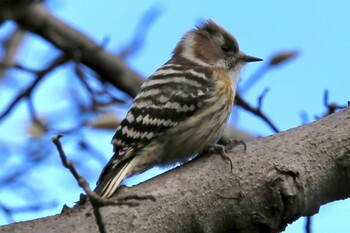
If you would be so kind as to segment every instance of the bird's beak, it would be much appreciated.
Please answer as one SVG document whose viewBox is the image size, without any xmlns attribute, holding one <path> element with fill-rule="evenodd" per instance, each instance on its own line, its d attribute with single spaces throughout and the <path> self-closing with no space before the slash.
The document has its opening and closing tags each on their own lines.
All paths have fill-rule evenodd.
<svg viewBox="0 0 350 233">
<path fill-rule="evenodd" d="M 247 55 L 244 55 L 242 58 L 243 61 L 246 62 L 253 62 L 262 61 L 264 60 L 256 57 L 255 57 Z"/>
</svg>

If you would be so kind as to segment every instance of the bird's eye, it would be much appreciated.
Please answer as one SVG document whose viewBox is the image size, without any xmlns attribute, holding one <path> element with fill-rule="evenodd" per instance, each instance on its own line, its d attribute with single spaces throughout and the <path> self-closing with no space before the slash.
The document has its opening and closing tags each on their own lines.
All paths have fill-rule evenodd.
<svg viewBox="0 0 350 233">
<path fill-rule="evenodd" d="M 224 45 L 223 46 L 222 44 L 221 49 L 223 52 L 228 52 L 229 50 L 228 46 Z"/>
</svg>

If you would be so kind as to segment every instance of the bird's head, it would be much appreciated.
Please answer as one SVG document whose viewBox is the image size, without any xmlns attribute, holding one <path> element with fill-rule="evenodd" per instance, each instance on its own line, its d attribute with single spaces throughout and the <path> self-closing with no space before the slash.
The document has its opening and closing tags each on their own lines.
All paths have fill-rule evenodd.
<svg viewBox="0 0 350 233">
<path fill-rule="evenodd" d="M 239 72 L 239 71 L 245 63 L 250 62 L 261 61 L 262 59 L 246 55 L 240 51 L 236 39 L 227 31 L 212 21 L 208 20 L 203 22 L 194 29 L 186 33 L 176 47 L 173 53 L 173 60 L 180 60 L 184 59 L 193 63 L 196 65 L 226 69 L 230 71 Z"/>
</svg>

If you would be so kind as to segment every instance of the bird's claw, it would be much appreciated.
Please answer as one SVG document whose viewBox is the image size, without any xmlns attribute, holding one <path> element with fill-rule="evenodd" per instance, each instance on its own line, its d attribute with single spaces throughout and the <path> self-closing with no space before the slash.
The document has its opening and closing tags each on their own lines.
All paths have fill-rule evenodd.
<svg viewBox="0 0 350 233">
<path fill-rule="evenodd" d="M 225 146 L 227 151 L 231 151 L 234 148 L 239 145 L 243 145 L 244 149 L 244 153 L 245 152 L 247 148 L 245 142 L 243 140 L 239 139 L 230 139 Z"/>
<path fill-rule="evenodd" d="M 233 163 L 231 159 L 228 155 L 227 152 L 233 151 L 232 150 L 232 149 L 241 144 L 242 144 L 244 148 L 244 153 L 246 150 L 246 146 L 245 142 L 239 139 L 230 139 L 227 143 L 226 145 L 216 144 L 211 145 L 207 150 L 207 153 L 211 153 L 220 154 L 220 156 L 224 159 L 228 160 L 230 164 L 231 169 L 231 173 L 233 170 Z"/>
</svg>

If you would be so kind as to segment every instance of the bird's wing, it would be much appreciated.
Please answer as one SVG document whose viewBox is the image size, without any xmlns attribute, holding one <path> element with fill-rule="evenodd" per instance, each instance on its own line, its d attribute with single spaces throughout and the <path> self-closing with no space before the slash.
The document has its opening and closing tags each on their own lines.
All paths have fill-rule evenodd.
<svg viewBox="0 0 350 233">
<path fill-rule="evenodd" d="M 112 142 L 119 156 L 123 156 L 132 148 L 139 148 L 149 143 L 150 141 L 164 133 L 168 129 L 174 127 L 179 123 L 192 116 L 205 105 L 205 100 L 210 98 L 210 88 L 214 88 L 208 76 L 209 71 L 201 69 L 189 69 L 180 65 L 173 66 L 167 65 L 156 71 L 142 86 L 140 91 L 125 118 L 121 123 L 114 136 Z"/>
<path fill-rule="evenodd" d="M 121 164 L 125 163 L 131 159 L 135 153 L 134 152 L 148 144 L 152 140 L 160 136 L 169 129 L 174 127 L 179 123 L 192 116 L 205 106 L 205 101 L 211 97 L 211 90 L 214 86 L 210 78 L 211 73 L 209 69 L 199 68 L 198 69 L 192 68 L 190 69 L 184 66 L 167 64 L 157 70 L 142 86 L 125 118 L 119 126 L 112 140 L 115 154 L 103 170 L 98 181 L 98 185 L 111 170 L 115 170 Z"/>
</svg>

